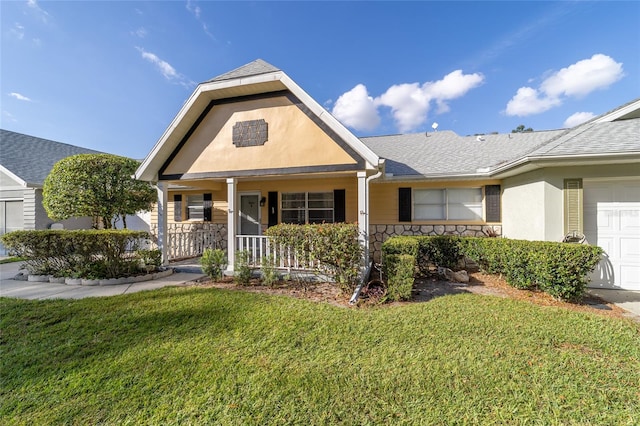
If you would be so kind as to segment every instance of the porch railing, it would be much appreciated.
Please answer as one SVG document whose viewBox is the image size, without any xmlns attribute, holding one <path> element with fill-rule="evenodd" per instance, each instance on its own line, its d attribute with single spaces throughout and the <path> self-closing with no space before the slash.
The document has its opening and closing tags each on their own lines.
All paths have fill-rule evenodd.
<svg viewBox="0 0 640 426">
<path fill-rule="evenodd" d="M 221 237 L 219 231 L 215 230 L 208 230 L 198 229 L 200 230 L 180 231 L 175 231 L 169 230 L 167 233 L 167 255 L 170 260 L 201 256 L 206 248 L 220 248 L 220 241 Z"/>
<path fill-rule="evenodd" d="M 248 266 L 256 268 L 261 267 L 265 259 L 269 258 L 274 267 L 281 269 L 309 271 L 314 270 L 320 267 L 320 263 L 316 260 L 310 259 L 307 253 L 297 253 L 292 247 L 275 243 L 272 239 L 266 236 L 244 235 L 236 235 L 236 251 L 244 251 L 248 253 Z"/>
</svg>

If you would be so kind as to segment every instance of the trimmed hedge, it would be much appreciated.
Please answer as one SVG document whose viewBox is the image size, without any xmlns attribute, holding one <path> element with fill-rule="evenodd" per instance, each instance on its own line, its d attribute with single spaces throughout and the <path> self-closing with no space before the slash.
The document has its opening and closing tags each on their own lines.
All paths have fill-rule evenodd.
<svg viewBox="0 0 640 426">
<path fill-rule="evenodd" d="M 413 287 L 416 264 L 416 257 L 408 254 L 388 254 L 384 259 L 385 262 L 384 267 L 387 276 L 385 301 L 394 301 L 409 300 L 411 297 L 411 292 Z"/>
<path fill-rule="evenodd" d="M 566 300 L 577 300 L 583 296 L 588 280 L 588 274 L 595 269 L 603 252 L 600 247 L 594 246 L 552 242 L 513 240 L 502 238 L 490 238 L 443 236 L 402 236 L 388 239 L 382 246 L 383 257 L 402 255 L 408 255 L 414 257 L 419 273 L 425 273 L 431 265 L 454 268 L 462 257 L 466 256 L 478 264 L 483 271 L 493 274 L 502 274 L 508 283 L 516 288 L 527 289 L 537 288 L 559 299 Z M 399 280 L 396 269 L 389 266 L 385 259 L 384 266 L 384 273 L 388 282 Z"/>
<path fill-rule="evenodd" d="M 31 274 L 75 277 L 80 278 L 101 279 L 115 278 L 133 275 L 140 272 L 139 268 L 145 260 L 135 253 L 141 241 L 147 240 L 151 237 L 148 232 L 124 230 L 23 230 L 9 233 L 0 237 L 4 245 L 12 253 L 25 259 L 25 267 Z"/>
<path fill-rule="evenodd" d="M 484 271 L 495 274 L 502 274 L 510 285 L 519 288 L 537 288 L 557 298 L 564 300 L 578 300 L 584 295 L 589 273 L 593 271 L 599 262 L 603 253 L 602 249 L 597 246 L 551 242 L 468 237 L 462 240 L 462 250 L 468 257 L 476 262 Z"/>
<path fill-rule="evenodd" d="M 268 228 L 265 234 L 273 239 L 276 244 L 291 247 L 299 259 L 309 265 L 319 262 L 320 266 L 318 272 L 328 273 L 344 292 L 352 292 L 355 288 L 360 275 L 362 254 L 362 249 L 358 241 L 359 231 L 358 224 L 340 223 L 332 224 L 317 224 L 307 225 L 281 224 Z"/>
</svg>

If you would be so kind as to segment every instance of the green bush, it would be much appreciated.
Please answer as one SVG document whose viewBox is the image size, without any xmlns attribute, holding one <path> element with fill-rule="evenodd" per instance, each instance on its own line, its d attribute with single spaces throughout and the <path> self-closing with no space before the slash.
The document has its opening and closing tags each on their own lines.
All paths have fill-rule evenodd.
<svg viewBox="0 0 640 426">
<path fill-rule="evenodd" d="M 123 230 L 25 230 L 8 233 L 1 237 L 3 244 L 8 248 L 10 252 L 25 259 L 25 268 L 32 274 L 38 274 L 60 276 L 72 276 L 82 278 L 114 278 L 128 276 L 137 273 L 139 261 L 134 254 L 140 242 L 148 240 L 150 235 L 146 232 Z"/>
<path fill-rule="evenodd" d="M 201 265 L 204 273 L 213 279 L 221 279 L 223 271 L 227 262 L 226 254 L 223 250 L 219 249 L 205 249 L 201 258 Z"/>
<path fill-rule="evenodd" d="M 234 280 L 237 284 L 244 285 L 249 285 L 252 275 L 252 271 L 249 265 L 249 253 L 246 251 L 238 251 L 235 253 L 234 276 Z"/>
<path fill-rule="evenodd" d="M 140 261 L 144 266 L 149 267 L 157 268 L 162 265 L 162 254 L 161 250 L 157 249 L 140 249 L 135 252 Z"/>
<path fill-rule="evenodd" d="M 416 264 L 415 257 L 408 254 L 387 254 L 384 259 L 384 266 L 386 273 L 386 293 L 385 300 L 392 301 L 409 300 L 411 297 L 411 292 L 413 287 Z"/>
<path fill-rule="evenodd" d="M 559 299 L 566 300 L 577 300 L 583 296 L 588 279 L 588 275 L 597 265 L 603 252 L 601 248 L 594 246 L 553 242 L 514 240 L 502 238 L 487 238 L 444 236 L 402 236 L 388 239 L 382 246 L 384 275 L 387 281 L 393 280 L 398 273 L 388 259 L 396 259 L 397 254 L 412 256 L 419 271 L 423 273 L 428 270 L 430 264 L 452 268 L 456 266 L 460 258 L 465 256 L 476 262 L 483 271 L 493 274 L 501 274 L 511 286 L 523 289 L 532 289 L 537 288 Z"/>
<path fill-rule="evenodd" d="M 278 272 L 275 266 L 275 259 L 271 256 L 266 256 L 262 258 L 261 267 L 261 272 L 263 284 L 267 286 L 271 287 L 279 281 L 279 277 Z"/>
<path fill-rule="evenodd" d="M 354 290 L 360 275 L 362 258 L 362 249 L 358 241 L 359 231 L 357 224 L 338 223 L 332 224 L 295 225 L 291 224 L 281 224 L 268 228 L 266 233 L 278 247 L 290 247 L 295 253 L 299 262 L 306 268 L 314 268 L 320 273 L 326 273 L 339 285 L 342 291 L 348 293 Z M 279 252 L 276 256 L 282 256 Z M 273 261 L 279 261 L 278 257 Z"/>
<path fill-rule="evenodd" d="M 588 274 L 595 269 L 603 252 L 601 248 L 596 246 L 551 242 L 514 240 L 499 238 L 470 238 L 464 239 L 461 243 L 464 254 L 476 262 L 486 272 L 496 274 L 502 274 L 508 283 L 514 287 L 528 289 L 537 288 L 559 299 L 566 300 L 577 300 L 583 296 L 588 279 Z"/>
</svg>

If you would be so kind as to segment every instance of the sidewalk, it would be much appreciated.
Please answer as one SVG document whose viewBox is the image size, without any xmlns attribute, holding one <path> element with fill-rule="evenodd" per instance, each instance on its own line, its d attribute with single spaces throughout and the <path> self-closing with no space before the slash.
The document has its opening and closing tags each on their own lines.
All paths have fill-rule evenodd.
<svg viewBox="0 0 640 426">
<path fill-rule="evenodd" d="M 205 277 L 194 262 L 187 263 L 188 269 L 180 265 L 170 265 L 177 267 L 177 272 L 166 277 L 143 282 L 126 284 L 103 286 L 82 286 L 13 280 L 14 276 L 19 273 L 20 262 L 0 264 L 0 297 L 7 297 L 36 300 L 61 298 L 66 299 L 78 299 L 90 297 L 96 297 L 111 296 L 161 288 L 167 286 L 179 286 Z"/>
</svg>

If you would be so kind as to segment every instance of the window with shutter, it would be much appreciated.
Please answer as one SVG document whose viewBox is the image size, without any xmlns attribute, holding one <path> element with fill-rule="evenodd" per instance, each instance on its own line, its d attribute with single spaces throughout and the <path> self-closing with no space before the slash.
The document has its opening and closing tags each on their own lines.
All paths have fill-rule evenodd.
<svg viewBox="0 0 640 426">
<path fill-rule="evenodd" d="M 173 198 L 174 206 L 174 222 L 178 222 L 182 221 L 182 195 L 180 194 L 174 194 Z"/>
<path fill-rule="evenodd" d="M 398 220 L 401 222 L 411 222 L 412 218 L 412 192 L 411 188 L 399 188 L 398 196 L 399 196 L 398 200 L 399 202 L 398 209 L 399 215 Z"/>
<path fill-rule="evenodd" d="M 501 185 L 488 185 L 484 187 L 485 191 L 485 218 L 486 222 L 501 222 L 501 201 L 500 203 Z"/>
<path fill-rule="evenodd" d="M 565 214 L 564 220 L 565 234 L 575 231 L 581 233 L 583 232 L 583 196 L 582 179 L 564 179 L 564 208 Z"/>
</svg>

